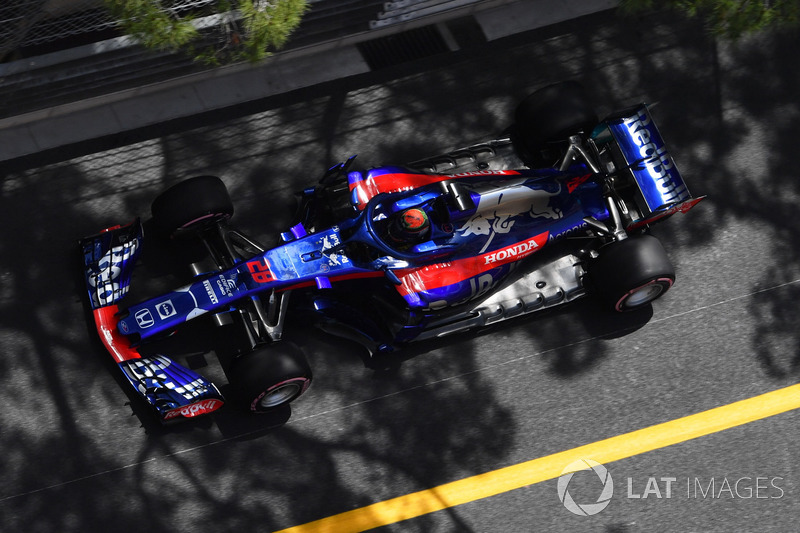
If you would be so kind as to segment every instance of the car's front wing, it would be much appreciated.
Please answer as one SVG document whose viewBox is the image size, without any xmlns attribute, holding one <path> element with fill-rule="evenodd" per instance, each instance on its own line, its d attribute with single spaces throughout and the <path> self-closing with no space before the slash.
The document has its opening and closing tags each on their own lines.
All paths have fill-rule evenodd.
<svg viewBox="0 0 800 533">
<path fill-rule="evenodd" d="M 138 395 L 148 404 L 162 423 L 191 418 L 218 410 L 224 403 L 224 398 L 214 384 L 195 372 L 182 366 L 162 355 L 143 357 L 127 337 L 121 335 L 117 329 L 119 302 L 128 293 L 133 267 L 141 249 L 143 233 L 139 220 L 129 225 L 112 227 L 94 236 L 81 240 L 80 245 L 84 258 L 84 277 L 95 324 L 100 339 Z"/>
</svg>

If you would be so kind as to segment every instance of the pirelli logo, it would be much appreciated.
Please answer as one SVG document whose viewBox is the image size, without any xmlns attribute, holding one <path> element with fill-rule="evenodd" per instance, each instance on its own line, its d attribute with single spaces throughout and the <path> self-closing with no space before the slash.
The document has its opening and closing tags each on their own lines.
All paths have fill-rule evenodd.
<svg viewBox="0 0 800 533">
<path fill-rule="evenodd" d="M 212 305 L 216 305 L 219 303 L 216 295 L 209 280 L 204 280 L 203 285 L 205 289 L 210 301 Z"/>
</svg>

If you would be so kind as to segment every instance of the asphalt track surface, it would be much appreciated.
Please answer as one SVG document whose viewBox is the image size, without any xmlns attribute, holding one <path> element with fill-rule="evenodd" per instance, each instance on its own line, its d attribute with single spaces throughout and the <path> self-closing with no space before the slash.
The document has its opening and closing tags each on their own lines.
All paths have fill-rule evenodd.
<svg viewBox="0 0 800 533">
<path fill-rule="evenodd" d="M 800 296 L 797 155 L 800 38 L 795 34 L 760 35 L 735 44 L 715 42 L 694 22 L 666 16 L 624 19 L 605 12 L 477 49 L 353 78 L 130 136 L 130 144 L 3 176 L 0 204 L 5 230 L 0 237 L 0 531 L 266 531 L 279 530 L 541 458 L 791 386 L 797 382 L 800 362 L 797 300 Z M 284 228 L 294 192 L 319 177 L 317 170 L 357 152 L 363 165 L 407 161 L 502 131 L 518 99 L 543 84 L 576 78 L 590 87 L 600 113 L 640 101 L 659 102 L 653 113 L 693 193 L 710 197 L 689 214 L 677 216 L 656 229 L 678 270 L 677 285 L 647 312 L 610 315 L 590 300 L 474 334 L 420 346 L 377 370 L 367 368 L 352 345 L 294 327 L 315 369 L 315 384 L 287 413 L 253 418 L 230 409 L 200 421 L 166 429 L 156 426 L 124 390 L 122 380 L 86 324 L 75 239 L 112 224 L 148 214 L 150 199 L 164 187 L 192 174 L 213 173 L 224 178 L 237 202 L 236 223 L 266 241 Z M 556 478 L 535 482 L 377 529 L 397 532 L 594 531 L 794 531 L 800 507 L 800 473 L 796 448 L 800 412 L 790 411 L 605 464 L 616 487 L 607 507 L 592 516 L 575 516 L 560 502 Z M 204 343 L 205 329 L 197 326 L 175 340 L 173 356 L 213 378 L 220 372 Z M 575 474 L 568 489 L 576 503 L 595 503 L 603 485 L 589 469 Z M 152 253 L 144 257 L 139 276 L 165 288 L 176 282 L 172 262 L 158 263 Z"/>
</svg>

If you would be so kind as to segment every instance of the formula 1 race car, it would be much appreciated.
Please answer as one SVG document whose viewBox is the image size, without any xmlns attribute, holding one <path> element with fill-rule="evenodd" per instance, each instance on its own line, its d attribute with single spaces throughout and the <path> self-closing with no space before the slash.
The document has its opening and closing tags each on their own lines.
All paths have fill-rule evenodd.
<svg viewBox="0 0 800 533">
<path fill-rule="evenodd" d="M 703 198 L 692 198 L 645 104 L 619 111 L 599 121 L 580 84 L 567 82 L 543 88 L 523 100 L 516 110 L 514 124 L 499 138 L 403 166 L 384 166 L 363 171 L 351 170 L 354 157 L 328 170 L 317 185 L 302 191 L 296 223 L 280 236 L 280 244 L 268 249 L 228 224 L 234 209 L 223 181 L 213 176 L 194 177 L 169 188 L 152 202 L 152 224 L 175 239 L 198 239 L 208 251 L 206 261 L 191 263 L 193 279 L 180 288 L 140 302 L 122 305 L 144 240 L 141 222 L 116 226 L 80 241 L 90 304 L 99 337 L 132 385 L 163 423 L 217 411 L 225 401 L 214 383 L 160 354 L 148 355 L 141 349 L 190 320 L 207 320 L 227 330 L 238 343 L 235 355 L 222 365 L 231 387 L 252 413 L 267 412 L 290 403 L 308 389 L 313 375 L 305 357 L 293 343 L 281 339 L 288 314 L 311 318 L 323 331 L 358 341 L 373 358 L 401 348 L 409 342 L 440 337 L 553 307 L 589 295 L 602 299 L 614 311 L 638 310 L 667 292 L 676 274 L 660 242 L 646 230 L 653 224 L 690 209 Z"/>
</svg>

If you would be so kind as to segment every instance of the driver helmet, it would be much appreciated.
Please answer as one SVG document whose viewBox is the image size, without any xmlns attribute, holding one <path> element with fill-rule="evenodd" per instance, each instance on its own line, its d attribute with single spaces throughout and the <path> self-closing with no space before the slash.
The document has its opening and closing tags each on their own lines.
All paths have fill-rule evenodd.
<svg viewBox="0 0 800 533">
<path fill-rule="evenodd" d="M 389 234 L 392 239 L 397 242 L 419 242 L 426 236 L 430 227 L 430 222 L 428 216 L 424 210 L 419 208 L 410 208 L 399 212 L 393 216 L 393 220 L 389 223 Z"/>
</svg>

